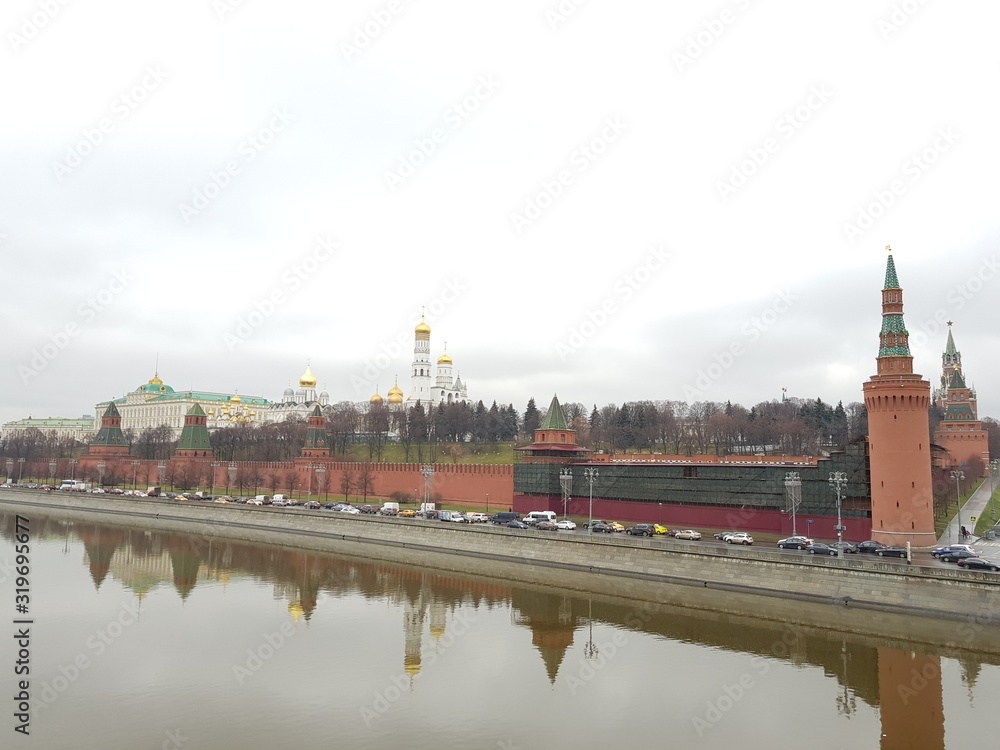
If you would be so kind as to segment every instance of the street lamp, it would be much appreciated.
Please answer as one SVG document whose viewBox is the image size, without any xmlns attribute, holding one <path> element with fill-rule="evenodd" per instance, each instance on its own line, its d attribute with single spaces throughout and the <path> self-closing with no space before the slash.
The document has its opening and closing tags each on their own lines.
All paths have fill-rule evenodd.
<svg viewBox="0 0 1000 750">
<path fill-rule="evenodd" d="M 423 509 L 426 510 L 427 503 L 429 503 L 429 484 L 430 478 L 435 474 L 433 467 L 430 465 L 422 465 L 420 472 L 424 479 L 424 494 Z"/>
<path fill-rule="evenodd" d="M 69 460 L 69 462 L 71 469 L 71 481 L 75 481 L 75 466 L 78 460 L 74 458 Z"/>
<path fill-rule="evenodd" d="M 131 463 L 133 470 L 133 490 L 137 490 L 137 469 L 140 464 L 140 460 L 132 460 Z"/>
<path fill-rule="evenodd" d="M 9 482 L 11 478 L 13 468 L 14 460 L 12 459 L 6 459 L 6 473 L 7 481 Z"/>
<path fill-rule="evenodd" d="M 99 476 L 99 485 L 103 488 L 103 479 L 106 469 L 106 462 L 102 460 L 103 461 L 98 462 L 96 466 Z"/>
<path fill-rule="evenodd" d="M 311 501 L 311 486 L 312 472 L 315 467 L 310 462 L 307 466 L 307 502 Z"/>
<path fill-rule="evenodd" d="M 489 494 L 487 491 L 486 496 L 486 512 L 488 515 L 489 511 Z"/>
<path fill-rule="evenodd" d="M 234 462 L 230 462 L 227 468 L 228 479 L 227 486 L 227 494 L 231 493 L 230 492 L 230 486 L 235 483 L 236 478 L 238 470 L 237 464 Z"/>
<path fill-rule="evenodd" d="M 952 470 L 950 473 L 950 478 L 956 482 L 956 499 L 958 506 L 956 517 L 956 542 L 961 518 L 961 508 L 960 487 L 960 483 L 965 477 L 963 472 L 959 470 Z"/>
<path fill-rule="evenodd" d="M 55 480 L 55 474 L 57 466 L 57 462 L 54 458 L 49 461 L 50 477 L 54 484 Z"/>
<path fill-rule="evenodd" d="M 217 461 L 213 461 L 211 464 L 211 477 L 210 484 L 211 482 L 210 491 L 210 495 L 214 496 L 214 482 L 217 470 L 221 463 Z"/>
<path fill-rule="evenodd" d="M 846 485 L 848 480 L 845 472 L 831 472 L 829 476 L 829 483 L 834 487 L 837 497 L 837 524 L 836 528 L 838 535 L 838 557 L 843 559 L 843 533 L 844 527 L 841 521 L 841 512 L 842 490 Z"/>
<path fill-rule="evenodd" d="M 1000 459 L 994 459 L 989 463 L 991 484 L 991 498 L 990 502 L 991 510 L 991 520 L 995 525 L 997 518 L 995 503 L 995 495 L 996 491 L 995 486 L 995 476 L 998 470 L 1000 470 Z"/>
<path fill-rule="evenodd" d="M 158 470 L 158 482 L 160 486 L 163 486 L 165 482 L 166 472 L 166 462 L 160 461 L 157 466 Z"/>
<path fill-rule="evenodd" d="M 568 501 L 571 493 L 573 477 L 571 468 L 561 468 L 559 478 L 564 506 L 564 521 L 568 516 Z"/>
<path fill-rule="evenodd" d="M 589 485 L 589 512 L 588 535 L 592 535 L 593 517 L 593 487 L 594 481 L 598 478 L 599 474 L 598 469 L 593 467 L 584 468 L 584 476 Z"/>
<path fill-rule="evenodd" d="M 792 525 L 792 536 L 797 536 L 796 523 L 796 512 L 797 508 L 801 503 L 801 481 L 798 472 L 789 472 L 785 474 L 784 484 L 786 488 L 787 503 L 791 513 Z"/>
<path fill-rule="evenodd" d="M 22 457 L 17 459 L 19 465 L 19 469 L 18 484 L 19 486 L 21 483 L 21 479 L 23 471 L 23 466 L 26 459 Z"/>
</svg>

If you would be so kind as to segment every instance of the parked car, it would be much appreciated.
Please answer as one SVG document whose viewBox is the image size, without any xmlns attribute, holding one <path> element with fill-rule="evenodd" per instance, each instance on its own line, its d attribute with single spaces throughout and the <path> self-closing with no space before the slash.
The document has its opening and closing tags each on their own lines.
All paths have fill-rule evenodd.
<svg viewBox="0 0 1000 750">
<path fill-rule="evenodd" d="M 688 529 L 676 532 L 675 538 L 679 539 L 690 540 L 700 540 L 702 537 L 701 533 L 693 530 Z"/>
<path fill-rule="evenodd" d="M 978 553 L 972 552 L 965 549 L 957 549 L 941 554 L 938 559 L 942 560 L 944 562 L 956 562 L 970 558 L 979 557 Z"/>
<path fill-rule="evenodd" d="M 477 512 L 473 513 L 467 513 L 466 516 L 470 523 L 485 523 L 489 521 L 489 516 L 483 513 Z"/>
<path fill-rule="evenodd" d="M 957 566 L 971 570 L 986 570 L 995 572 L 1000 571 L 1000 561 L 979 557 L 972 557 L 957 560 Z"/>
<path fill-rule="evenodd" d="M 606 523 L 602 522 L 595 522 L 589 525 L 589 531 L 596 533 L 614 533 L 614 528 L 610 525 Z"/>
<path fill-rule="evenodd" d="M 416 515 L 416 511 L 412 509 L 402 509 L 397 513 L 397 517 L 408 518 L 414 518 Z"/>
<path fill-rule="evenodd" d="M 753 544 L 753 537 L 749 534 L 745 532 L 736 532 L 725 537 L 725 541 L 729 544 L 739 544 L 748 546 Z"/>
<path fill-rule="evenodd" d="M 567 519 L 568 520 L 562 520 L 557 522 L 557 526 L 559 530 L 574 530 L 578 527 L 576 523 Z"/>
<path fill-rule="evenodd" d="M 635 536 L 635 535 L 644 536 L 653 536 L 654 532 L 652 524 L 637 524 L 634 526 L 627 528 L 625 533 Z"/>
<path fill-rule="evenodd" d="M 520 521 L 520 515 L 512 512 L 498 512 L 491 517 L 492 523 L 499 525 L 506 524 L 512 520 L 516 520 Z"/>
<path fill-rule="evenodd" d="M 545 520 L 541 520 L 536 523 L 533 527 L 539 530 L 554 531 L 558 531 L 558 524 L 559 523 Z"/>
<path fill-rule="evenodd" d="M 881 549 L 876 550 L 875 554 L 880 557 L 890 557 L 907 558 L 907 550 L 905 547 L 891 546 L 887 546 L 883 545 Z"/>
<path fill-rule="evenodd" d="M 307 509 L 321 509 L 321 504 L 317 501 L 308 501 L 303 505 Z"/>
<path fill-rule="evenodd" d="M 339 511 L 342 513 L 351 514 L 353 515 L 360 514 L 360 510 L 352 505 L 347 505 L 340 508 Z"/>
<path fill-rule="evenodd" d="M 724 541 L 727 536 L 737 533 L 739 533 L 735 531 L 722 531 L 714 534 L 713 537 L 717 540 Z"/>
<path fill-rule="evenodd" d="M 814 540 L 810 538 L 802 536 L 792 536 L 778 541 L 777 546 L 782 549 L 794 549 L 803 550 L 807 548 Z"/>
<path fill-rule="evenodd" d="M 659 535 L 667 535 L 671 532 L 667 527 L 657 523 L 658 524 L 653 524 L 654 534 Z"/>
<path fill-rule="evenodd" d="M 831 556 L 838 556 L 838 550 L 833 546 L 823 543 L 814 543 L 809 545 L 804 549 L 811 554 L 819 554 Z"/>
<path fill-rule="evenodd" d="M 887 546 L 875 541 L 870 540 L 859 543 L 857 546 L 858 553 L 877 554 L 878 551 L 885 548 Z"/>
<path fill-rule="evenodd" d="M 593 519 L 590 521 L 583 523 L 583 528 L 588 528 L 593 525 L 598 524 L 607 524 L 608 522 L 603 520 L 597 519 Z"/>
<path fill-rule="evenodd" d="M 843 549 L 844 554 L 856 554 L 858 550 L 857 546 L 850 542 L 845 541 L 841 542 L 836 542 L 829 545 L 835 549 Z"/>
<path fill-rule="evenodd" d="M 613 531 L 618 532 L 625 532 L 625 527 L 621 523 L 614 521 L 608 521 L 608 525 L 612 527 Z"/>
<path fill-rule="evenodd" d="M 953 551 L 964 550 L 975 553 L 977 552 L 971 545 L 955 544 L 936 548 L 930 553 L 932 557 L 938 558 Z"/>
<path fill-rule="evenodd" d="M 505 524 L 508 528 L 523 529 L 529 528 L 527 524 L 518 519 L 514 519 L 509 521 Z"/>
</svg>

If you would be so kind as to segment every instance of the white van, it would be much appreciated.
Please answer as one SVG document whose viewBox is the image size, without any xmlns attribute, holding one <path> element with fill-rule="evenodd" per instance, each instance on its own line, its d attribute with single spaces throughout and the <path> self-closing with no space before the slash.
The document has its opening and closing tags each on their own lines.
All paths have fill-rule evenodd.
<svg viewBox="0 0 1000 750">
<path fill-rule="evenodd" d="M 523 519 L 525 523 L 531 522 L 534 523 L 544 520 L 554 523 L 558 520 L 558 515 L 553 511 L 532 511 Z"/>
</svg>

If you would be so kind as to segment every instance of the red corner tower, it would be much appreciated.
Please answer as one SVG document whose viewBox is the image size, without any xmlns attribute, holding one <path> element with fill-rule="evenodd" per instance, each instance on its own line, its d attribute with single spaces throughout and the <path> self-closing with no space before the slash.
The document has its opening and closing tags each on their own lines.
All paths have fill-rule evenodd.
<svg viewBox="0 0 1000 750">
<path fill-rule="evenodd" d="M 887 247 L 889 252 L 882 298 L 882 323 L 876 373 L 862 386 L 868 415 L 872 518 L 872 538 L 885 544 L 902 545 L 909 541 L 914 547 L 931 547 L 936 541 L 933 512 L 929 425 L 930 383 L 914 372 L 903 315 L 902 289 L 899 285 L 891 249 Z"/>
</svg>

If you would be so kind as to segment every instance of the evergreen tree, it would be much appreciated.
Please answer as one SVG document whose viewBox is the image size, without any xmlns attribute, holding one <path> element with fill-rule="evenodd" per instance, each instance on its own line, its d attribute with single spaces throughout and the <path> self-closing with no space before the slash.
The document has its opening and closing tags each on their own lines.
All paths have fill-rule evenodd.
<svg viewBox="0 0 1000 750">
<path fill-rule="evenodd" d="M 524 435 L 529 438 L 533 436 L 534 432 L 538 427 L 540 423 L 541 417 L 540 413 L 536 406 L 534 398 L 529 399 L 524 415 L 522 425 L 522 430 Z"/>
</svg>

